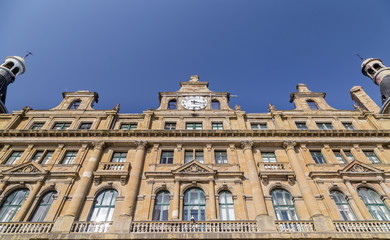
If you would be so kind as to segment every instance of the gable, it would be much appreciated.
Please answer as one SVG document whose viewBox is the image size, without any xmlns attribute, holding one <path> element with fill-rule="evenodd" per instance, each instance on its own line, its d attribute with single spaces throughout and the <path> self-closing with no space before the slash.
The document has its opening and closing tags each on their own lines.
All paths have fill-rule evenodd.
<svg viewBox="0 0 390 240">
<path fill-rule="evenodd" d="M 215 171 L 201 163 L 195 160 L 193 160 L 171 172 L 176 173 L 178 173 L 183 174 L 181 173 L 194 174 L 214 174 L 215 172 Z"/>
<path fill-rule="evenodd" d="M 14 167 L 4 172 L 5 175 L 10 174 L 45 174 L 48 172 L 40 166 L 40 165 L 33 161 L 30 161 Z"/>
<path fill-rule="evenodd" d="M 371 166 L 357 160 L 354 160 L 341 170 L 340 172 L 347 173 L 381 173 L 384 171 Z"/>
</svg>

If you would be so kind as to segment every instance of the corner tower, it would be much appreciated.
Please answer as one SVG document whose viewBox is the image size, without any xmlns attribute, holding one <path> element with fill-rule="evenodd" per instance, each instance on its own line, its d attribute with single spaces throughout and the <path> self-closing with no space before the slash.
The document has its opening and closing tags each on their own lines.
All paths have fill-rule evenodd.
<svg viewBox="0 0 390 240">
<path fill-rule="evenodd" d="M 10 56 L 5 59 L 5 60 L 0 66 L 0 113 L 6 113 L 8 112 L 5 106 L 5 104 L 7 89 L 8 85 L 14 82 L 16 77 L 24 73 L 25 71 L 25 63 L 24 58 L 23 58 L 16 56 Z"/>
</svg>

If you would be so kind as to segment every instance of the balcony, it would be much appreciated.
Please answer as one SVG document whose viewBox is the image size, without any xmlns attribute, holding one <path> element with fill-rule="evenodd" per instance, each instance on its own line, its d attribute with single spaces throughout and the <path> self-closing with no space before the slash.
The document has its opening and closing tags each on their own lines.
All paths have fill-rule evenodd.
<svg viewBox="0 0 390 240">
<path fill-rule="evenodd" d="M 315 232 L 315 229 L 313 221 L 275 221 L 276 227 L 278 232 Z"/>
<path fill-rule="evenodd" d="M 390 232 L 390 222 L 386 221 L 333 221 L 337 231 L 340 232 L 355 233 L 370 232 L 381 233 Z"/>
<path fill-rule="evenodd" d="M 100 183 L 102 179 L 107 180 L 117 180 L 119 179 L 122 185 L 126 184 L 127 179 L 128 179 L 130 164 L 127 162 L 100 162 L 97 171 L 94 172 L 94 182 L 96 185 Z"/>
<path fill-rule="evenodd" d="M 293 184 L 295 181 L 295 175 L 291 168 L 289 163 L 287 162 L 260 162 L 259 164 L 258 162 L 259 172 L 259 176 L 265 186 L 266 185 L 268 184 L 270 179 L 277 180 L 285 181 L 286 179 L 289 183 Z"/>
<path fill-rule="evenodd" d="M 0 223 L 0 234 L 31 234 L 48 233 L 50 232 L 53 226 L 54 222 L 4 222 Z"/>
<path fill-rule="evenodd" d="M 113 223 L 113 222 L 109 221 L 111 222 L 74 222 L 71 229 L 71 232 L 82 233 L 104 233 L 108 231 L 111 227 Z"/>
<path fill-rule="evenodd" d="M 175 222 L 170 222 L 168 221 L 164 222 L 138 221 L 132 223 L 131 230 L 129 230 L 133 233 L 197 233 L 201 232 L 208 233 L 249 233 L 258 232 L 257 225 L 255 221 L 201 221 L 191 222 L 187 221 Z"/>
</svg>

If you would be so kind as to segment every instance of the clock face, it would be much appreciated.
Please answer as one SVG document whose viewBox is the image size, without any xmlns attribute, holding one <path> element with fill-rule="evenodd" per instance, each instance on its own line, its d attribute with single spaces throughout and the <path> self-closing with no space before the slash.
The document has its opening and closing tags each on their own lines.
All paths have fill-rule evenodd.
<svg viewBox="0 0 390 240">
<path fill-rule="evenodd" d="M 205 108 L 207 104 L 208 103 L 206 98 L 199 96 L 190 96 L 182 99 L 181 103 L 184 108 L 191 110 L 199 110 Z"/>
</svg>

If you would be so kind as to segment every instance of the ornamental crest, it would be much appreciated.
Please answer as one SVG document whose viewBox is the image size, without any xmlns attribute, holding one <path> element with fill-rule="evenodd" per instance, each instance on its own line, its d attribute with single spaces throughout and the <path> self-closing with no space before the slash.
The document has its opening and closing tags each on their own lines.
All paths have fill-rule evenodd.
<svg viewBox="0 0 390 240">
<path fill-rule="evenodd" d="M 215 171 L 207 166 L 195 160 L 193 160 L 171 172 L 174 174 L 176 173 L 181 174 L 185 173 L 190 174 L 215 174 Z"/>
<path fill-rule="evenodd" d="M 194 164 L 192 165 L 191 165 L 181 170 L 180 172 L 185 173 L 207 173 L 208 171 L 206 169 L 202 168 L 199 166 L 195 164 Z"/>
<path fill-rule="evenodd" d="M 3 173 L 6 175 L 7 174 L 45 174 L 48 172 L 40 166 L 36 162 L 32 161 L 29 162 L 27 162 L 14 167 Z"/>
<path fill-rule="evenodd" d="M 375 172 L 363 166 L 358 164 L 353 165 L 349 170 L 348 168 L 348 172 L 357 172 L 361 173 L 368 172 Z"/>
</svg>

